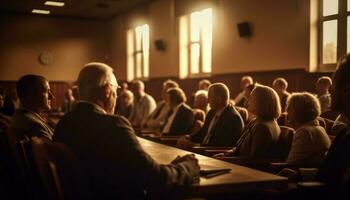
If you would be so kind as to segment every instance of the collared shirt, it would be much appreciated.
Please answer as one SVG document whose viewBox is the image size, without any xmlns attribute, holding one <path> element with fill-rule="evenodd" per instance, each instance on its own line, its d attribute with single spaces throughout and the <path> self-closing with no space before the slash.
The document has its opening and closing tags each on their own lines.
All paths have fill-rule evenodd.
<svg viewBox="0 0 350 200">
<path fill-rule="evenodd" d="M 37 113 L 34 112 L 28 109 L 22 107 L 18 109 L 17 109 L 14 114 L 11 122 L 10 127 L 14 132 L 16 136 L 17 140 L 21 140 L 25 138 L 26 136 L 29 137 L 36 136 L 40 137 L 44 137 L 50 140 L 52 140 L 53 132 L 53 128 L 51 127 L 47 124 L 47 120 L 45 119 Z"/>
<path fill-rule="evenodd" d="M 156 107 L 156 104 L 154 98 L 149 95 L 145 93 L 145 94 L 138 99 L 134 98 L 134 103 L 129 120 L 134 126 L 140 126 L 141 124 L 149 115 Z"/>
<path fill-rule="evenodd" d="M 203 140 L 203 144 L 208 144 L 212 135 L 211 129 L 212 131 L 212 129 L 215 125 L 220 117 L 222 113 L 227 107 L 228 105 L 225 106 L 225 107 L 216 112 L 215 116 L 214 116 L 209 125 L 207 133 L 204 139 Z"/>
<path fill-rule="evenodd" d="M 330 110 L 331 104 L 331 97 L 330 93 L 326 93 L 326 94 L 319 95 L 317 94 L 316 96 L 319 100 L 321 109 L 321 113 L 322 113 L 326 111 Z"/>
<path fill-rule="evenodd" d="M 177 115 L 177 113 L 181 105 L 182 107 L 183 103 L 180 104 L 175 107 L 170 109 L 169 108 L 169 113 L 171 109 L 172 109 L 172 114 L 167 118 L 169 119 L 165 119 L 166 121 L 165 120 L 166 125 L 165 123 L 163 130 L 162 131 L 162 133 L 169 133 L 171 126 L 172 125 L 176 115 Z"/>
</svg>

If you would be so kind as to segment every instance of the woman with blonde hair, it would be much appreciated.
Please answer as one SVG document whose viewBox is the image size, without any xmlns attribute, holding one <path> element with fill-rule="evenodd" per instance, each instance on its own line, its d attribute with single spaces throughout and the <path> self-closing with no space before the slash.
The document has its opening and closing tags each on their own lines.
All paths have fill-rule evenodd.
<svg viewBox="0 0 350 200">
<path fill-rule="evenodd" d="M 274 151 L 274 148 L 280 139 L 280 134 L 281 130 L 277 123 L 276 119 L 280 116 L 281 112 L 281 107 L 279 98 L 276 92 L 271 88 L 267 86 L 256 84 L 247 102 L 248 110 L 254 117 L 244 129 L 242 134 L 240 138 L 237 142 L 234 148 L 225 153 L 215 155 L 215 157 L 228 156 L 237 156 L 244 157 L 248 160 L 255 159 L 273 159 L 278 156 L 278 152 Z"/>
</svg>

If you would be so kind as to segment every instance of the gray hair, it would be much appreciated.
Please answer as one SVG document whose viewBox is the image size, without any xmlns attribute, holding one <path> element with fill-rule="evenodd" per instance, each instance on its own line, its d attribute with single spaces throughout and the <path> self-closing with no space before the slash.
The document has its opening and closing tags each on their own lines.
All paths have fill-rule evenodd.
<svg viewBox="0 0 350 200">
<path fill-rule="evenodd" d="M 106 85 L 106 84 L 117 85 L 117 81 L 113 73 L 113 69 L 109 66 L 106 64 L 97 62 L 93 62 L 85 65 L 83 69 L 80 71 L 77 82 L 79 88 L 79 92 L 82 98 L 90 98 L 95 96 L 96 94 L 96 90 L 100 87 Z"/>
<path fill-rule="evenodd" d="M 280 88 L 287 89 L 288 87 L 288 82 L 286 81 L 287 80 L 281 77 L 279 77 L 275 79 L 272 84 L 274 88 L 276 86 Z"/>
<path fill-rule="evenodd" d="M 296 121 L 302 124 L 315 119 L 320 115 L 321 111 L 320 104 L 317 98 L 313 95 L 307 92 L 301 92 L 299 93 L 292 93 L 289 97 L 287 101 L 287 112 L 293 112 Z"/>
<path fill-rule="evenodd" d="M 229 102 L 230 94 L 228 87 L 225 84 L 221 83 L 215 83 L 210 85 L 208 91 L 212 91 L 215 97 L 219 97 L 226 101 L 227 103 Z"/>
<path fill-rule="evenodd" d="M 169 95 L 169 100 L 170 104 L 172 104 L 177 105 L 182 103 L 186 101 L 187 99 L 185 94 L 181 88 L 171 88 L 167 90 L 167 94 Z"/>
</svg>

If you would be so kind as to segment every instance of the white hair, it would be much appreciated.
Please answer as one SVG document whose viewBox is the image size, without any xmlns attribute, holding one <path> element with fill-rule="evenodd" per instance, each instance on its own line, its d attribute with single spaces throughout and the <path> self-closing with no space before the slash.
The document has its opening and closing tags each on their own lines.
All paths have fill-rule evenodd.
<svg viewBox="0 0 350 200">
<path fill-rule="evenodd" d="M 96 93 L 96 89 L 107 84 L 116 85 L 117 87 L 117 81 L 113 73 L 113 69 L 109 66 L 106 64 L 97 62 L 93 62 L 85 65 L 83 69 L 80 71 L 77 82 L 79 89 L 79 90 L 81 97 L 85 98 L 89 98 L 93 97 Z"/>
<path fill-rule="evenodd" d="M 197 92 L 196 90 L 195 97 L 195 98 L 198 97 L 206 97 L 207 99 L 208 95 L 208 92 L 205 90 L 198 90 Z"/>
</svg>

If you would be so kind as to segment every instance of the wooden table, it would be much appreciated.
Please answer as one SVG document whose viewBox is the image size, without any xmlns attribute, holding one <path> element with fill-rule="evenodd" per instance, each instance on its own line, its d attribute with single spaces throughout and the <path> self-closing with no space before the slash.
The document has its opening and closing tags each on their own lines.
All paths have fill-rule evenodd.
<svg viewBox="0 0 350 200">
<path fill-rule="evenodd" d="M 189 196 L 199 196 L 215 194 L 231 193 L 235 191 L 251 191 L 263 189 L 284 189 L 287 185 L 287 179 L 285 178 L 268 173 L 252 169 L 238 165 L 222 161 L 212 158 L 196 154 L 198 160 L 200 165 L 212 166 L 222 168 L 230 168 L 231 172 L 208 179 L 201 177 L 199 183 L 193 184 L 189 190 Z M 162 164 L 168 164 L 178 155 L 183 155 L 193 153 L 172 147 L 153 142 L 139 137 L 140 144 L 145 150 L 148 153 L 158 162 Z"/>
</svg>

